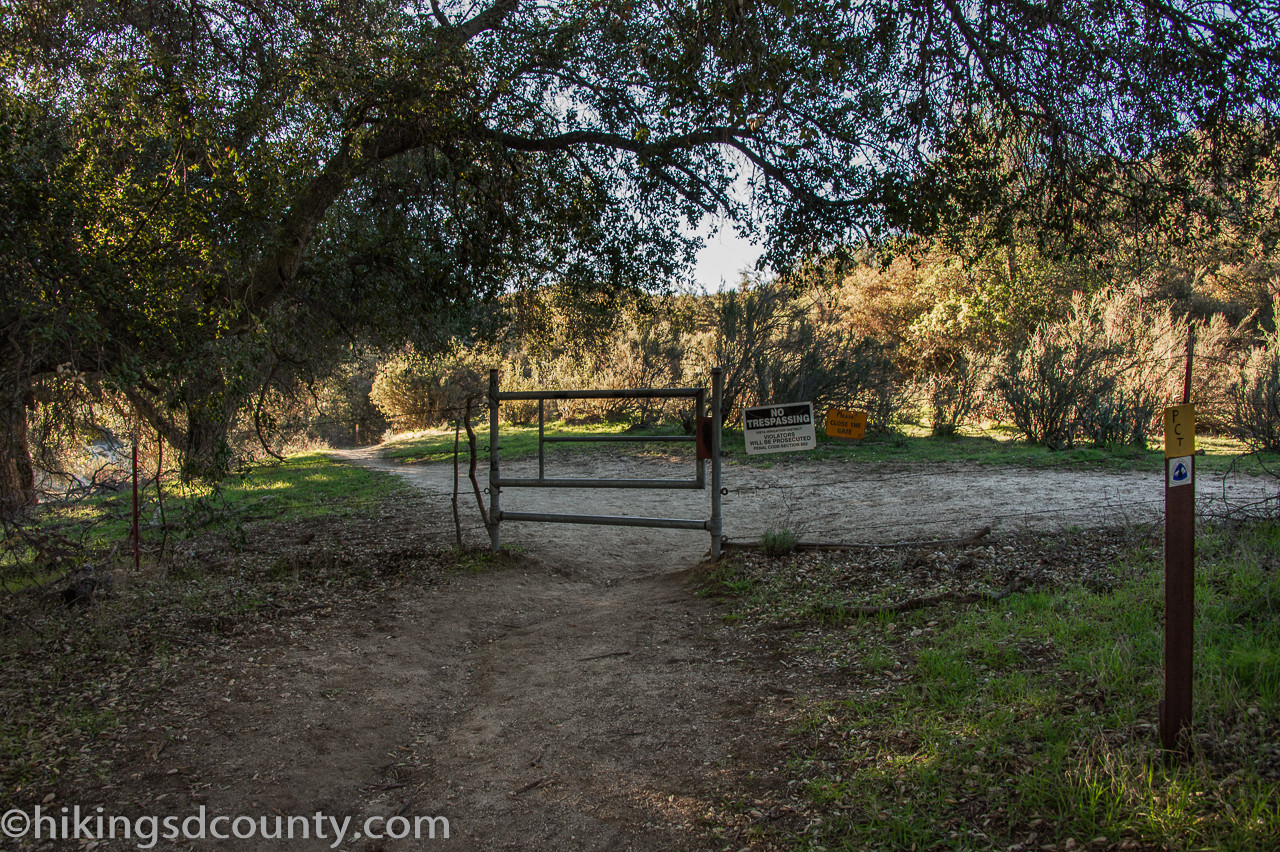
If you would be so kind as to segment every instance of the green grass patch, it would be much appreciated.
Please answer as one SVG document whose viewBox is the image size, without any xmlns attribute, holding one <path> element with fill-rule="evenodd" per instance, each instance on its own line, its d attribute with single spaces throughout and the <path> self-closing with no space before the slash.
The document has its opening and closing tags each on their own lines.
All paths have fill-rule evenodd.
<svg viewBox="0 0 1280 852">
<path fill-rule="evenodd" d="M 223 481 L 219 496 L 226 506 L 244 517 L 261 518 L 276 518 L 286 515 L 297 518 L 366 513 L 373 510 L 383 499 L 407 488 L 397 477 L 339 462 L 322 453 L 310 453 L 290 457 L 282 462 L 257 466 Z"/>
<path fill-rule="evenodd" d="M 1280 830 L 1280 524 L 1270 522 L 1208 531 L 1198 543 L 1194 743 L 1189 758 L 1168 761 L 1159 744 L 1157 704 L 1163 693 L 1163 570 L 1157 546 L 1144 545 L 1114 556 L 1105 591 L 1066 576 L 1053 585 L 988 604 L 955 604 L 852 620 L 836 631 L 811 615 L 814 601 L 851 602 L 849 572 L 809 555 L 763 568 L 741 560 L 718 581 L 721 593 L 742 589 L 730 602 L 742 625 L 794 620 L 793 653 L 809 663 L 841 669 L 849 697 L 834 701 L 826 694 L 802 699 L 791 762 L 775 786 L 794 793 L 778 806 L 805 819 L 758 823 L 749 839 L 781 848 L 842 849 L 1137 848 L 1275 850 Z M 902 589 L 881 596 L 866 582 L 852 586 L 857 604 L 902 597 Z M 885 584 L 894 585 L 892 566 L 886 566 Z"/>
<path fill-rule="evenodd" d="M 284 461 L 260 464 L 232 474 L 217 484 L 162 482 L 162 501 L 152 485 L 140 493 L 140 536 L 144 550 L 157 546 L 165 536 L 186 536 L 210 528 L 237 528 L 254 521 L 299 519 L 326 516 L 346 517 L 372 511 L 388 496 L 408 489 L 396 476 L 341 463 L 320 452 L 292 456 Z M 14 592 L 107 559 L 114 546 L 122 553 L 131 547 L 132 492 L 126 488 L 114 493 L 93 496 L 67 503 L 53 502 L 41 505 L 33 513 L 23 536 L 14 536 L 0 552 L 0 581 L 6 591 Z"/>
<path fill-rule="evenodd" d="M 452 461 L 454 450 L 454 431 L 451 427 L 421 430 L 395 437 L 382 447 L 382 457 L 409 464 Z M 674 424 L 641 428 L 628 421 L 606 422 L 587 424 L 568 424 L 558 421 L 544 424 L 545 437 L 568 436 L 578 437 L 624 435 L 637 436 L 683 436 L 682 430 Z M 544 446 L 547 457 L 601 450 L 605 447 L 620 447 L 631 453 L 658 452 L 664 455 L 693 455 L 693 444 L 673 443 L 549 443 Z M 499 437 L 501 460 L 519 460 L 538 456 L 538 425 L 512 425 L 503 423 Z M 475 426 L 478 457 L 488 461 L 490 433 L 487 423 Z M 468 451 L 465 430 L 460 437 L 459 451 L 465 466 Z"/>
<path fill-rule="evenodd" d="M 1163 463 L 1163 446 L 1159 439 L 1151 440 L 1146 448 L 1129 446 L 1098 448 L 1088 445 L 1059 451 L 1028 444 L 1014 431 L 1006 428 L 966 429 L 951 437 L 931 437 L 925 430 L 908 426 L 899 430 L 854 441 L 832 439 L 819 432 L 815 450 L 775 456 L 746 456 L 742 430 L 727 429 L 722 444 L 736 462 L 768 467 L 785 459 L 921 463 L 965 462 L 986 465 L 1010 465 L 1031 468 L 1084 468 L 1122 470 L 1161 470 Z M 1198 457 L 1197 466 L 1203 470 L 1220 472 L 1229 470 L 1256 475 L 1280 470 L 1280 453 L 1250 453 L 1246 445 L 1233 439 L 1197 437 L 1198 444 L 1207 454 Z"/>
<path fill-rule="evenodd" d="M 767 556 L 780 557 L 793 553 L 798 542 L 796 534 L 791 529 L 768 529 L 762 534 L 760 543 L 762 552 Z"/>
</svg>

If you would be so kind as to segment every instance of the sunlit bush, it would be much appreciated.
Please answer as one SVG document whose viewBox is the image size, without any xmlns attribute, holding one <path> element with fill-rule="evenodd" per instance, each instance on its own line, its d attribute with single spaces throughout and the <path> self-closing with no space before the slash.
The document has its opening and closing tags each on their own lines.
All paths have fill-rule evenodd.
<svg viewBox="0 0 1280 852">
<path fill-rule="evenodd" d="M 1056 449 L 1073 446 L 1076 435 L 1080 403 L 1110 395 L 1117 383 L 1115 368 L 1120 349 L 1106 339 L 1097 313 L 1085 298 L 1077 297 L 1074 301 L 1070 318 L 1062 323 L 1041 325 L 1026 344 L 1008 353 L 996 375 L 995 382 L 1015 424 L 1029 442 Z"/>
<path fill-rule="evenodd" d="M 462 413 L 468 397 L 480 398 L 487 387 L 487 379 L 464 351 L 426 357 L 410 346 L 380 364 L 372 385 L 370 399 L 392 423 L 396 430 L 425 428 L 447 422 Z"/>
<path fill-rule="evenodd" d="M 1261 341 L 1252 351 L 1240 370 L 1237 380 L 1229 389 L 1234 405 L 1234 426 L 1249 445 L 1258 450 L 1280 451 L 1280 328 L 1262 335 Z"/>
<path fill-rule="evenodd" d="M 1194 327 L 1195 341 L 1191 396 L 1197 407 L 1197 422 L 1205 429 L 1230 429 L 1234 408 L 1228 390 L 1240 359 L 1240 334 L 1221 313 L 1197 322 L 1177 313 L 1170 303 L 1145 300 L 1130 291 L 1118 290 L 1093 300 L 1106 340 L 1121 351 L 1117 366 L 1118 387 L 1130 402 L 1152 407 L 1152 428 L 1159 426 L 1159 412 L 1163 405 L 1181 402 L 1184 392 L 1188 336 Z"/>
</svg>

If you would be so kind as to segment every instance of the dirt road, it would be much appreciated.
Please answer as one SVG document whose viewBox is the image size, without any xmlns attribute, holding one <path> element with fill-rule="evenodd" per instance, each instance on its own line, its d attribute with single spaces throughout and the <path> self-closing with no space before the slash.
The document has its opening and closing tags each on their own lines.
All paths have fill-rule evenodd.
<svg viewBox="0 0 1280 852">
<path fill-rule="evenodd" d="M 1163 472 L 1048 470 L 966 464 L 866 464 L 790 461 L 784 456 L 767 469 L 728 462 L 724 468 L 724 534 L 734 541 L 756 540 L 765 530 L 787 528 L 806 540 L 885 542 L 964 536 L 988 525 L 997 532 L 1050 531 L 1072 526 L 1092 527 L 1155 522 L 1163 517 Z M 504 523 L 502 542 L 566 568 L 586 570 L 595 578 L 607 578 L 614 571 L 665 571 L 687 566 L 708 552 L 709 536 L 696 532 L 553 524 Z M 502 492 L 504 510 L 706 519 L 710 515 L 709 491 L 511 488 Z M 693 478 L 693 462 L 628 458 L 600 452 L 548 463 L 547 475 L 601 478 Z M 1199 512 L 1218 513 L 1277 495 L 1276 482 L 1264 478 L 1201 473 L 1196 484 Z M 394 473 L 446 502 L 452 491 L 452 464 L 401 465 L 378 458 L 373 449 L 340 454 L 349 461 Z M 474 499 L 464 472 L 461 486 L 462 512 L 475 541 L 484 540 Z M 504 464 L 504 476 L 536 476 L 536 461 Z M 487 487 L 487 468 L 478 471 L 481 488 Z"/>
<path fill-rule="evenodd" d="M 358 823 L 371 816 L 445 816 L 450 822 L 450 849 L 681 849 L 713 847 L 696 827 L 701 816 L 719 805 L 719 788 L 765 761 L 778 696 L 769 691 L 773 675 L 719 643 L 711 606 L 689 594 L 682 574 L 589 580 L 532 564 L 457 576 L 429 588 L 386 595 L 373 605 L 319 619 L 313 630 L 260 637 L 217 659 L 162 707 L 156 723 L 186 732 L 166 747 L 145 786 L 168 794 L 161 812 L 192 813 L 200 805 L 221 814 L 348 814 Z M 339 847 L 360 850 L 432 848 L 420 842 L 362 840 Z M 277 844 L 248 842 L 235 848 L 279 849 Z M 328 848 L 328 843 L 313 842 L 297 848 Z"/>
</svg>

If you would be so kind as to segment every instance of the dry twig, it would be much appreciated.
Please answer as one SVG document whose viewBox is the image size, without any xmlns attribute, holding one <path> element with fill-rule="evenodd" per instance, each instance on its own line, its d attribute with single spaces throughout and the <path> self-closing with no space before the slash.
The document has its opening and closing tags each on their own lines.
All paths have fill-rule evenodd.
<svg viewBox="0 0 1280 852">
<path fill-rule="evenodd" d="M 967 603 L 992 603 L 1003 599 L 1032 585 L 1039 576 L 1040 570 L 1033 575 L 1016 578 L 997 592 L 962 592 L 955 590 L 929 596 L 920 596 L 893 603 L 869 606 L 851 606 L 822 604 L 814 607 L 814 611 L 820 614 L 834 617 L 867 616 L 910 611 L 939 605 L 946 602 Z"/>
</svg>

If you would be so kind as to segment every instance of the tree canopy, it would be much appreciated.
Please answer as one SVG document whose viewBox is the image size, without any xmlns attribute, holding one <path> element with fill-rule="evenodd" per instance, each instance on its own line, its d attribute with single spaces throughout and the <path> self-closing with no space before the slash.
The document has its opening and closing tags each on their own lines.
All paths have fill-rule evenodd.
<svg viewBox="0 0 1280 852">
<path fill-rule="evenodd" d="M 380 0 L 34 0 L 7 8 L 0 23 L 0 136 L 3 369 L 9 388 L 0 461 L 12 468 L 33 383 L 63 367 L 113 387 L 191 458 L 211 458 L 246 390 L 276 366 L 305 362 L 332 341 L 358 336 L 426 341 L 482 327 L 486 303 L 504 292 L 554 281 L 586 289 L 651 288 L 672 281 L 688 268 L 697 245 L 687 229 L 709 214 L 768 237 L 768 260 L 778 269 L 851 240 L 938 229 L 964 217 L 1020 217 L 1066 232 L 1083 216 L 1188 198 L 1189 175 L 1250 171 L 1270 149 L 1280 76 L 1280 14 L 1268 4 L 1096 0 L 1058 3 L 739 0 L 476 0 L 391 3 Z M 8 494 L 25 473 L 4 474 Z"/>
</svg>

